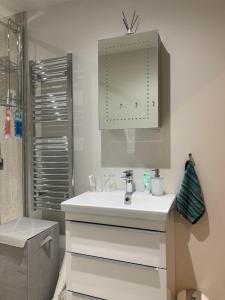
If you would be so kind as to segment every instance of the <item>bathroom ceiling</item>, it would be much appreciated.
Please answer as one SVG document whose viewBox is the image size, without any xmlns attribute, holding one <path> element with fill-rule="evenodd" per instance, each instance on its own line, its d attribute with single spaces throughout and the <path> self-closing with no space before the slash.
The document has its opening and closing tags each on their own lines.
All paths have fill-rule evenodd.
<svg viewBox="0 0 225 300">
<path fill-rule="evenodd" d="M 69 1 L 71 0 L 0 0 L 0 15 L 4 16 L 6 15 L 15 13 L 23 11 L 40 10 L 42 10 L 50 6 L 60 3 Z"/>
</svg>

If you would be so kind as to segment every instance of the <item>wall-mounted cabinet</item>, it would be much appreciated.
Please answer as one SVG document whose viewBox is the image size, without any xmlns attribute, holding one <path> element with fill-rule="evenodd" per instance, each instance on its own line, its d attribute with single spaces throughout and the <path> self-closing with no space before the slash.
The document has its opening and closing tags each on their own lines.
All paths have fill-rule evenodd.
<svg viewBox="0 0 225 300">
<path fill-rule="evenodd" d="M 98 57 L 99 61 L 98 65 L 99 77 L 99 125 L 100 129 L 113 129 L 136 128 L 159 128 L 159 60 L 160 38 L 157 30 L 148 32 L 100 40 L 98 44 Z"/>
</svg>

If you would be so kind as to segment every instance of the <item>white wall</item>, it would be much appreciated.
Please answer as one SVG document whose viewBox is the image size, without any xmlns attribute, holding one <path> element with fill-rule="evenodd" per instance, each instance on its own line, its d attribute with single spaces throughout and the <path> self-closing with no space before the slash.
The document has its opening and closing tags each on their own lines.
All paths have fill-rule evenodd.
<svg viewBox="0 0 225 300">
<path fill-rule="evenodd" d="M 221 0 L 212 1 L 208 0 L 156 0 L 74 0 L 64 4 L 60 4 L 47 10 L 30 12 L 28 19 L 29 43 L 29 52 L 31 59 L 61 55 L 68 51 L 72 51 L 74 55 L 74 78 L 75 150 L 75 176 L 77 194 L 88 189 L 87 175 L 101 169 L 100 133 L 98 127 L 97 101 L 98 97 L 97 62 L 97 43 L 98 39 L 121 35 L 125 32 L 121 19 L 121 9 L 137 9 L 141 22 L 139 31 L 158 29 L 164 44 L 171 57 L 171 169 L 163 170 L 166 192 L 177 192 L 183 172 L 183 166 L 188 153 L 192 152 L 196 162 L 196 168 L 200 178 L 205 197 L 207 212 L 202 220 L 195 226 L 190 226 L 177 216 L 176 233 L 176 252 L 177 290 L 187 287 L 197 287 L 203 290 L 211 300 L 220 300 L 224 298 L 225 290 L 225 265 L 224 261 L 225 245 L 225 237 L 224 233 L 225 223 L 225 190 L 224 186 L 225 152 L 225 40 L 224 36 L 225 20 L 224 16 L 225 2 Z M 143 170 L 138 169 L 136 173 L 136 181 L 141 182 Z M 120 169 L 101 171 L 120 174 Z"/>
</svg>

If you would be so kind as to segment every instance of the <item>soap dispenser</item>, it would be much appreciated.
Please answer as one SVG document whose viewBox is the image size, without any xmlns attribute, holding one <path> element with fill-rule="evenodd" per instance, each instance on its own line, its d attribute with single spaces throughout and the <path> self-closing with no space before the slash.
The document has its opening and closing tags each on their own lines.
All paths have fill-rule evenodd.
<svg viewBox="0 0 225 300">
<path fill-rule="evenodd" d="M 152 171 L 156 173 L 154 175 L 151 179 L 151 185 L 152 195 L 158 196 L 162 196 L 164 192 L 163 189 L 163 179 L 161 176 L 160 178 L 159 169 L 155 169 Z"/>
</svg>

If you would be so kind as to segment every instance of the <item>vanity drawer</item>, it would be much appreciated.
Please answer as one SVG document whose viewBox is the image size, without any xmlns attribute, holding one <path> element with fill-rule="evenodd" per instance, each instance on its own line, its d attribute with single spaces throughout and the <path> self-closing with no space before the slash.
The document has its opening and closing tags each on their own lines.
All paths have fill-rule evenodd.
<svg viewBox="0 0 225 300">
<path fill-rule="evenodd" d="M 88 296 L 72 292 L 70 292 L 68 291 L 66 296 L 66 300 L 104 300 L 99 298 L 93 297 L 95 298 Z"/>
<path fill-rule="evenodd" d="M 66 261 L 67 265 L 67 289 L 79 293 L 93 296 L 101 299 L 120 300 L 167 300 L 167 271 L 160 269 L 128 263 L 82 255 L 77 254 L 67 253 L 67 257 Z"/>
<path fill-rule="evenodd" d="M 66 247 L 67 251 L 77 253 L 106 258 L 150 266 L 153 266 L 162 268 L 166 268 L 166 237 L 165 233 L 145 230 L 133 229 L 121 227 L 100 225 L 87 223 L 67 221 L 66 224 Z"/>
</svg>

